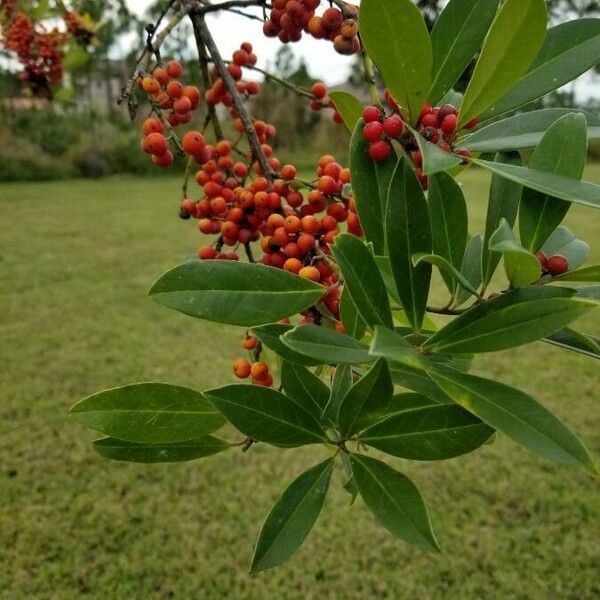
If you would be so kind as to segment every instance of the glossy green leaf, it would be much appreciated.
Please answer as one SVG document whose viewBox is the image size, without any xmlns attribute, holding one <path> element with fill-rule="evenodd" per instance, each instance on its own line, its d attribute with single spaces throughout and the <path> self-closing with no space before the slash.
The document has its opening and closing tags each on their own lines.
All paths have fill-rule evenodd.
<svg viewBox="0 0 600 600">
<path fill-rule="evenodd" d="M 596 470 L 593 460 L 580 439 L 567 428 L 562 422 L 530 396 L 516 389 L 501 383 L 447 369 L 438 369 L 429 373 L 433 380 L 456 402 L 488 424 L 530 450 L 552 460 L 565 464 L 582 466 L 592 471 Z"/>
<path fill-rule="evenodd" d="M 554 281 L 560 280 L 565 281 L 594 282 L 600 282 L 600 264 L 588 267 L 574 270 L 575 271 L 569 271 L 565 274 L 553 277 Z"/>
<path fill-rule="evenodd" d="M 600 359 L 600 338 L 578 332 L 570 328 L 566 328 L 546 337 L 543 341 L 560 347 L 584 354 L 593 358 Z"/>
<path fill-rule="evenodd" d="M 406 476 L 380 461 L 363 455 L 350 454 L 352 469 L 361 496 L 378 521 L 393 535 L 417 546 L 426 552 L 439 552 L 439 546 L 432 529 L 431 520 L 423 500 L 417 488 Z"/>
<path fill-rule="evenodd" d="M 491 152 L 508 151 L 532 148 L 537 146 L 550 126 L 563 117 L 568 114 L 576 113 L 584 116 L 587 124 L 586 134 L 589 139 L 600 138 L 600 118 L 592 114 L 569 108 L 548 108 L 514 115 L 480 128 L 460 139 L 457 144 L 457 148 L 468 148 L 475 152 Z"/>
<path fill-rule="evenodd" d="M 556 229 L 548 238 L 544 243 L 541 249 L 547 257 L 557 254 L 559 254 L 567 258 L 569 265 L 569 269 L 576 269 L 587 260 L 589 251 L 589 247 L 587 243 L 577 238 L 567 227 L 561 226 Z"/>
<path fill-rule="evenodd" d="M 478 292 L 462 274 L 444 258 L 438 255 L 432 254 L 415 254 L 413 257 L 413 264 L 417 267 L 420 263 L 425 262 L 437 266 L 444 279 L 448 279 L 451 285 L 448 287 L 456 287 L 460 286 L 472 294 L 477 294 Z"/>
<path fill-rule="evenodd" d="M 578 180 L 581 178 L 586 161 L 587 153 L 586 121 L 584 115 L 571 113 L 558 120 L 550 127 L 533 153 L 529 162 L 529 168 Z M 532 252 L 538 251 L 549 236 L 560 224 L 571 206 L 569 202 L 555 198 L 550 195 L 530 189 L 524 189 L 519 212 L 519 230 L 522 244 Z"/>
<path fill-rule="evenodd" d="M 386 241 L 391 269 L 402 306 L 413 328 L 417 332 L 421 329 L 428 297 L 431 274 L 431 265 L 424 263 L 417 267 L 413 267 L 412 256 L 416 253 L 430 254 L 432 245 L 427 203 L 420 185 L 412 169 L 405 159 L 400 159 L 390 185 L 386 223 Z"/>
<path fill-rule="evenodd" d="M 361 101 L 352 94 L 342 91 L 334 91 L 329 93 L 329 97 L 333 102 L 337 111 L 341 116 L 346 127 L 350 132 L 354 131 L 358 122 L 361 118 L 364 106 Z"/>
<path fill-rule="evenodd" d="M 537 99 L 571 81 L 595 66 L 600 62 L 600 19 L 585 18 L 573 20 L 562 23 L 548 30 L 545 40 L 535 60 L 526 74 L 500 99 L 484 113 L 486 118 L 503 114 Z"/>
<path fill-rule="evenodd" d="M 390 306 L 386 289 L 372 254 L 364 243 L 358 238 L 351 234 L 345 233 L 337 236 L 332 247 L 333 254 L 342 273 L 345 291 L 349 294 L 361 317 L 371 327 L 380 324 L 389 327 L 393 326 Z"/>
<path fill-rule="evenodd" d="M 285 334 L 281 339 L 283 343 L 294 351 L 319 361 L 319 364 L 336 364 L 340 363 L 357 364 L 368 362 L 374 359 L 369 356 L 366 346 L 353 338 L 324 327 L 312 325 L 300 325 L 293 330 Z"/>
<path fill-rule="evenodd" d="M 329 389 L 319 377 L 304 367 L 291 363 L 287 361 L 283 361 L 281 372 L 281 382 L 284 392 L 309 412 L 315 419 L 320 420 L 329 398 Z"/>
<path fill-rule="evenodd" d="M 445 404 L 453 402 L 430 378 L 425 370 L 418 368 L 412 368 L 407 365 L 390 361 L 389 363 L 390 373 L 395 384 L 407 390 L 411 390 L 433 402 L 440 404 Z"/>
<path fill-rule="evenodd" d="M 293 351 L 280 340 L 281 336 L 295 328 L 292 324 L 273 323 L 252 328 L 252 332 L 258 337 L 262 344 L 274 352 L 283 359 L 296 364 L 307 366 L 316 366 L 321 364 L 321 362 L 310 357 Z"/>
<path fill-rule="evenodd" d="M 251 572 L 256 572 L 279 565 L 288 558 L 299 548 L 310 532 L 316 521 L 324 503 L 329 487 L 334 461 L 330 458 L 303 473 L 290 484 L 269 513 L 258 537 L 251 566 Z"/>
<path fill-rule="evenodd" d="M 360 315 L 349 293 L 344 288 L 340 300 L 340 315 L 347 334 L 359 340 L 363 337 L 367 326 L 364 320 Z"/>
<path fill-rule="evenodd" d="M 353 380 L 352 365 L 342 363 L 336 366 L 332 379 L 330 394 L 328 402 L 323 415 L 333 422 L 337 422 L 338 415 L 340 406 L 347 393 L 353 385 Z"/>
<path fill-rule="evenodd" d="M 304 310 L 317 301 L 324 293 L 324 288 L 316 283 L 279 269 L 262 265 L 223 260 L 198 261 L 194 260 L 180 265 L 168 271 L 154 284 L 149 293 L 153 299 L 159 303 L 194 317 L 232 325 L 251 326 L 274 322 Z"/>
<path fill-rule="evenodd" d="M 352 185 L 357 211 L 366 241 L 373 243 L 375 254 L 384 254 L 384 215 L 381 208 L 385 203 L 385 195 L 382 199 L 378 174 L 378 167 L 368 154 L 368 145 L 363 136 L 364 123 L 361 119 L 354 130 L 350 143 L 349 164 L 353 178 Z M 394 163 L 390 157 L 386 162 Z"/>
<path fill-rule="evenodd" d="M 112 460 L 151 464 L 156 463 L 167 463 L 189 461 L 213 455 L 232 447 L 230 443 L 212 436 L 207 436 L 200 439 L 182 442 L 153 444 L 129 442 L 110 437 L 100 439 L 93 442 L 93 448 L 101 456 Z"/>
<path fill-rule="evenodd" d="M 403 336 L 396 332 L 382 327 L 377 327 L 370 347 L 369 352 L 372 356 L 383 357 L 387 359 L 407 366 L 415 369 L 424 370 L 426 361 L 424 357 L 417 348 L 408 342 Z"/>
<path fill-rule="evenodd" d="M 506 0 L 494 20 L 487 35 L 479 58 L 476 64 L 472 78 L 468 85 L 459 115 L 459 127 L 482 113 L 501 98 L 528 70 L 537 55 L 546 35 L 547 12 L 544 0 Z"/>
<path fill-rule="evenodd" d="M 345 453 L 341 453 L 342 462 L 345 472 L 346 478 L 343 484 L 343 488 L 351 495 L 351 500 L 350 505 L 353 505 L 359 493 L 354 476 L 352 472 L 351 464 L 349 456 Z"/>
<path fill-rule="evenodd" d="M 433 60 L 431 44 L 426 25 L 420 10 L 409 0 L 363 0 L 360 7 L 359 24 L 362 40 L 369 56 L 376 64 L 388 90 L 402 108 L 402 114 L 407 122 L 415 124 L 431 85 L 431 73 Z"/>
<path fill-rule="evenodd" d="M 497 163 L 475 158 L 473 162 L 477 165 L 510 180 L 547 195 L 564 200 L 593 207 L 600 208 L 600 186 L 589 182 L 580 181 L 557 175 L 520 166 Z"/>
<path fill-rule="evenodd" d="M 388 295 L 397 302 L 400 303 L 396 286 L 388 256 L 374 256 L 375 261 L 385 285 Z"/>
<path fill-rule="evenodd" d="M 232 384 L 206 391 L 205 395 L 217 410 L 227 418 L 240 432 L 253 439 L 282 447 L 292 447 L 323 442 L 328 439 L 321 427 L 308 411 L 291 398 L 273 389 L 255 385 L 243 384 Z"/>
<path fill-rule="evenodd" d="M 411 130 L 416 140 L 422 155 L 422 172 L 427 175 L 432 175 L 446 171 L 461 164 L 463 159 L 451 152 L 447 152 L 439 148 L 439 146 L 428 141 L 415 130 Z"/>
<path fill-rule="evenodd" d="M 201 393 L 181 386 L 159 383 L 138 383 L 98 392 L 81 400 L 70 409 L 70 413 L 78 422 L 105 435 L 130 442 L 153 444 L 173 443 L 199 439 L 215 431 L 224 425 L 225 420 L 209 403 Z"/>
<path fill-rule="evenodd" d="M 500 0 L 475 0 L 467 2 L 463 0 L 451 0 L 446 6 L 436 21 L 431 34 L 431 39 L 433 51 L 433 81 L 427 100 L 433 105 L 437 105 L 438 101 L 452 88 L 466 69 L 479 49 L 496 14 Z"/>
<path fill-rule="evenodd" d="M 516 238 L 510 226 L 506 220 L 502 219 L 500 225 L 497 230 L 490 238 L 490 251 L 500 253 L 504 259 L 504 265 L 507 278 L 513 288 L 521 287 L 538 281 L 542 274 L 541 265 L 536 256 L 524 248 Z"/>
<path fill-rule="evenodd" d="M 363 431 L 359 436 L 362 442 L 390 455 L 411 460 L 433 461 L 447 459 L 469 453 L 483 445 L 493 435 L 494 430 L 460 406 L 448 404 L 438 404 L 412 407 L 392 415 Z"/>
<path fill-rule="evenodd" d="M 460 270 L 466 247 L 468 235 L 468 218 L 465 198 L 461 188 L 453 177 L 445 173 L 439 173 L 430 177 L 429 183 L 428 204 L 432 237 L 432 246 L 433 254 L 443 257 L 455 270 Z M 454 293 L 457 286 L 457 279 L 446 272 L 441 273 L 450 292 Z"/>
<path fill-rule="evenodd" d="M 471 238 L 467 245 L 460 272 L 466 280 L 470 283 L 473 288 L 477 289 L 482 284 L 482 265 L 483 239 L 481 235 L 477 234 Z M 462 287 L 457 290 L 455 305 L 459 306 L 473 295 Z"/>
<path fill-rule="evenodd" d="M 595 302 L 574 296 L 573 290 L 547 286 L 530 286 L 511 291 L 477 305 L 455 319 L 432 336 L 422 345 L 423 349 L 432 352 L 465 353 L 491 352 L 523 345 L 551 334 L 561 329 L 575 319 L 597 306 Z"/>
<path fill-rule="evenodd" d="M 490 192 L 486 220 L 485 233 L 481 259 L 483 280 L 485 287 L 489 283 L 497 267 L 502 255 L 497 252 L 490 251 L 489 246 L 491 237 L 504 219 L 512 229 L 514 225 L 522 192 L 522 186 L 497 175 L 493 173 L 490 188 Z M 501 163 L 521 165 L 520 153 L 500 153 L 495 158 L 496 162 Z"/>
<path fill-rule="evenodd" d="M 379 359 L 364 376 L 355 383 L 346 394 L 339 407 L 338 423 L 343 435 L 348 437 L 376 420 L 382 407 L 387 407 L 393 394 L 394 388 L 387 364 L 384 359 Z"/>
</svg>

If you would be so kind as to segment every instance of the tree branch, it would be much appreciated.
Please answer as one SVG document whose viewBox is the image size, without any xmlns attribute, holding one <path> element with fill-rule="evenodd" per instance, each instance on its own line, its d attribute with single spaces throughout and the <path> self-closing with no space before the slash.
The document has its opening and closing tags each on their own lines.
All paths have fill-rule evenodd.
<svg viewBox="0 0 600 600">
<path fill-rule="evenodd" d="M 203 16 L 194 11 L 191 15 L 195 30 L 198 34 L 197 41 L 198 45 L 205 45 L 211 57 L 215 64 L 231 98 L 236 111 L 243 124 L 247 139 L 252 151 L 253 157 L 259 164 L 265 176 L 269 181 L 273 181 L 276 176 L 262 150 L 260 141 L 255 130 L 252 120 L 232 77 L 228 70 L 226 65 L 207 26 Z"/>
</svg>

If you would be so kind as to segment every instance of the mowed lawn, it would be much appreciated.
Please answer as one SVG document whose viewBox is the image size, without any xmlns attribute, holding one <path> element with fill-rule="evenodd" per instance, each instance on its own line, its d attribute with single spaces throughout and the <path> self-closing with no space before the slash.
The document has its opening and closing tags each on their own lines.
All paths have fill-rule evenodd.
<svg viewBox="0 0 600 600">
<path fill-rule="evenodd" d="M 503 438 L 466 458 L 432 464 L 390 460 L 417 483 L 430 506 L 444 554 L 432 557 L 388 536 L 360 502 L 351 507 L 341 486 L 342 472 L 336 473 L 329 499 L 314 531 L 294 558 L 280 568 L 251 577 L 248 572 L 253 543 L 267 511 L 290 480 L 324 456 L 322 447 L 276 451 L 260 443 L 244 455 L 236 449 L 200 462 L 151 466 L 110 462 L 97 456 L 89 445 L 94 436 L 66 416 L 71 403 L 99 389 L 142 380 L 168 381 L 201 389 L 229 382 L 231 361 L 241 355 L 241 330 L 197 321 L 153 304 L 145 292 L 162 271 L 192 255 L 201 240 L 194 224 L 177 219 L 178 180 L 115 178 L 99 181 L 74 181 L 0 186 L 0 597 L 9 600 L 86 598 L 120 600 L 156 598 L 260 600 L 331 599 L 592 599 L 600 596 L 600 498 L 597 481 L 587 474 L 545 461 Z M 478 358 L 474 369 L 531 392 L 579 432 L 595 455 L 600 456 L 598 363 L 590 358 L 538 343 L 512 351 Z M 591 260 L 600 261 L 599 211 L 576 207 L 567 220 L 573 230 L 593 244 Z M 476 221 L 472 231 L 481 231 L 487 196 L 485 173 L 471 172 L 462 177 Z M 599 335 L 600 316 L 585 318 L 577 327 Z M 600 168 L 594 167 L 587 178 L 600 183 Z"/>
</svg>

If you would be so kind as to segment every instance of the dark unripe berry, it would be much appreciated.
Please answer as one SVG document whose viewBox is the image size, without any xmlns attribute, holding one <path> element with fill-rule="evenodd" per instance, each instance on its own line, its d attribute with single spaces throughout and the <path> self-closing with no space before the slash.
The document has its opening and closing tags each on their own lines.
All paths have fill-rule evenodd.
<svg viewBox="0 0 600 600">
<path fill-rule="evenodd" d="M 378 121 L 380 118 L 380 109 L 375 106 L 369 106 L 364 109 L 362 116 L 366 124 L 374 121 Z"/>
<path fill-rule="evenodd" d="M 383 124 L 378 121 L 373 121 L 366 124 L 363 129 L 363 135 L 364 139 L 370 142 L 375 142 L 379 140 L 384 130 Z"/>
<path fill-rule="evenodd" d="M 569 266 L 567 258 L 562 255 L 553 255 L 547 259 L 547 269 L 551 275 L 555 276 L 560 275 L 568 271 Z"/>
<path fill-rule="evenodd" d="M 390 156 L 391 152 L 391 147 L 386 141 L 382 140 L 378 140 L 370 144 L 369 149 L 369 154 L 374 161 L 380 162 L 384 161 Z"/>
</svg>

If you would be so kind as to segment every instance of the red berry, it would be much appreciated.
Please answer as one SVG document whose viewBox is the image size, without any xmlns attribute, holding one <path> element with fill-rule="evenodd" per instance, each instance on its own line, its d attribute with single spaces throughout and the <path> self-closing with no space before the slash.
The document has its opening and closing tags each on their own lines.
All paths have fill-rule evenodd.
<svg viewBox="0 0 600 600">
<path fill-rule="evenodd" d="M 149 118 L 144 121 L 142 128 L 144 134 L 147 135 L 154 132 L 162 134 L 164 131 L 164 126 L 161 121 L 157 118 Z"/>
<path fill-rule="evenodd" d="M 384 130 L 383 125 L 378 121 L 371 121 L 373 122 L 366 123 L 363 129 L 363 135 L 364 139 L 370 142 L 375 142 L 379 140 Z"/>
<path fill-rule="evenodd" d="M 467 129 L 471 129 L 475 127 L 479 122 L 479 121 L 478 117 L 475 117 L 472 119 L 464 125 L 464 128 Z"/>
<path fill-rule="evenodd" d="M 172 61 L 168 62 L 166 66 L 166 70 L 169 76 L 175 78 L 180 77 L 183 73 L 183 69 L 181 65 L 178 61 Z"/>
<path fill-rule="evenodd" d="M 321 99 L 325 97 L 327 93 L 327 89 L 324 83 L 320 82 L 315 82 L 312 86 L 311 90 L 313 95 L 316 99 Z"/>
<path fill-rule="evenodd" d="M 424 115 L 421 121 L 421 124 L 426 128 L 430 127 L 435 128 L 437 128 L 439 124 L 438 123 L 438 119 L 436 115 L 432 113 L 427 113 L 429 114 Z"/>
<path fill-rule="evenodd" d="M 198 257 L 203 260 L 209 260 L 215 258 L 217 253 L 215 249 L 211 246 L 202 246 L 198 251 Z"/>
<path fill-rule="evenodd" d="M 375 106 L 369 106 L 364 109 L 362 116 L 366 124 L 367 123 L 375 121 L 378 121 L 380 117 L 380 109 Z"/>
<path fill-rule="evenodd" d="M 283 166 L 280 171 L 281 178 L 288 181 L 293 180 L 296 176 L 296 172 L 297 174 L 296 168 L 292 165 L 288 164 Z"/>
<path fill-rule="evenodd" d="M 247 378 L 251 373 L 251 364 L 245 359 L 239 359 L 234 362 L 233 370 L 235 375 L 239 378 Z"/>
<path fill-rule="evenodd" d="M 562 255 L 554 255 L 549 257 L 547 261 L 547 268 L 551 275 L 556 276 L 564 273 L 568 271 L 569 267 L 567 258 Z"/>
<path fill-rule="evenodd" d="M 547 271 L 547 267 L 548 257 L 542 251 L 538 251 L 535 255 L 543 269 Z"/>
<path fill-rule="evenodd" d="M 441 124 L 441 128 L 443 133 L 447 136 L 451 135 L 455 132 L 457 123 L 457 116 L 454 114 L 448 114 L 443 120 Z"/>
<path fill-rule="evenodd" d="M 384 161 L 390 156 L 391 152 L 391 147 L 386 141 L 382 140 L 378 140 L 370 144 L 369 149 L 369 154 L 374 161 L 380 162 Z"/>
<path fill-rule="evenodd" d="M 156 155 L 161 155 L 166 153 L 168 149 L 168 142 L 164 135 L 157 132 L 153 132 L 144 138 L 143 143 L 143 149 L 146 153 Z"/>
<path fill-rule="evenodd" d="M 461 149 L 456 153 L 460 156 L 463 157 L 463 164 L 467 164 L 470 158 L 471 160 L 472 156 L 472 152 L 468 149 Z"/>
<path fill-rule="evenodd" d="M 398 116 L 394 116 L 384 120 L 383 125 L 383 129 L 386 134 L 387 135 L 392 138 L 396 138 L 402 134 L 404 127 L 403 121 Z"/>
</svg>

